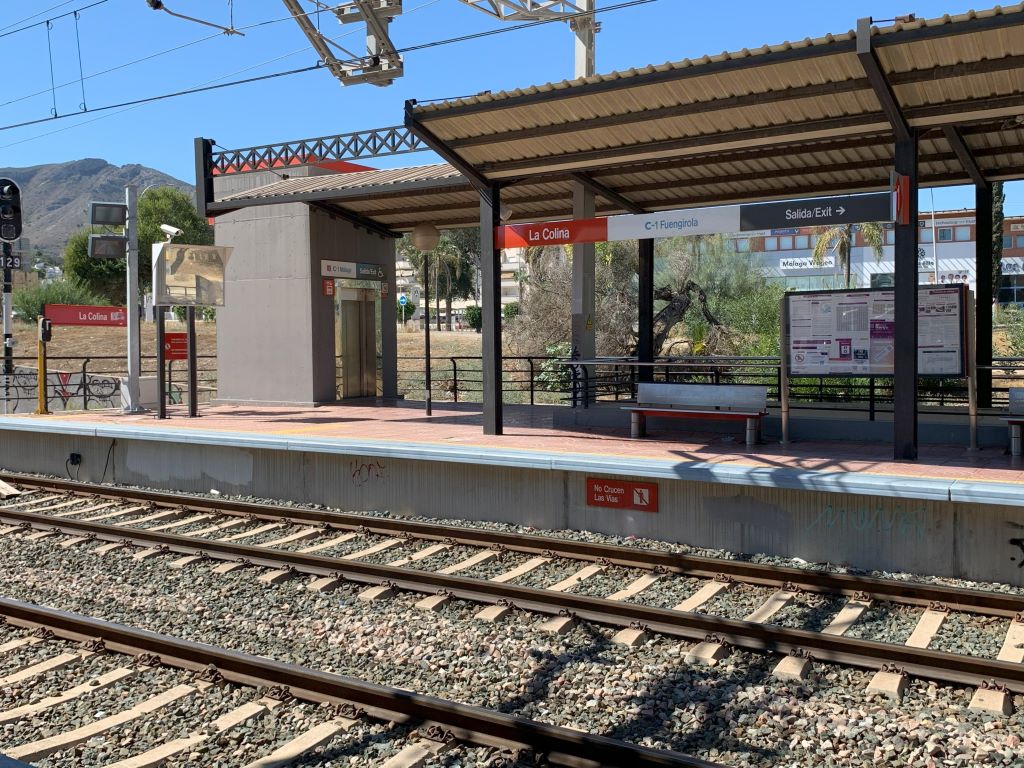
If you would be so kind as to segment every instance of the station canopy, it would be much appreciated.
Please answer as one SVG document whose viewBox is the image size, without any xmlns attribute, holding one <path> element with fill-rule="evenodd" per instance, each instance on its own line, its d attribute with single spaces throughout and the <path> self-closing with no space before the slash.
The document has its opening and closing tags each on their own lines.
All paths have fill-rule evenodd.
<svg viewBox="0 0 1024 768">
<path fill-rule="evenodd" d="M 395 230 L 407 230 L 424 221 L 443 227 L 479 224 L 479 190 L 497 184 L 514 222 L 569 218 L 573 189 L 583 182 L 597 193 L 597 215 L 889 189 L 894 157 L 894 119 L 901 119 L 919 134 L 920 184 L 938 186 L 1024 177 L 1024 4 L 989 10 L 864 28 L 859 44 L 856 31 L 517 90 L 406 107 L 406 124 L 450 163 L 393 170 L 328 175 L 282 181 L 222 198 L 210 206 L 210 212 L 278 202 L 328 202 Z"/>
</svg>

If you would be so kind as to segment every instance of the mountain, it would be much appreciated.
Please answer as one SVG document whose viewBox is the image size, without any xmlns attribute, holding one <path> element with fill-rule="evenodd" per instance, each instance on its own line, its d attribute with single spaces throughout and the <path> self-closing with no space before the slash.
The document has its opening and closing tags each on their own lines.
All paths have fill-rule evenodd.
<svg viewBox="0 0 1024 768">
<path fill-rule="evenodd" d="M 39 250 L 48 255 L 60 255 L 69 236 L 88 225 L 90 201 L 120 202 L 124 200 L 124 187 L 129 184 L 136 184 L 140 193 L 148 186 L 173 186 L 191 194 L 194 189 L 191 185 L 151 168 L 136 164 L 131 164 L 118 167 L 100 159 L 84 159 L 75 161 L 20 168 L 0 168 L 0 177 L 12 178 L 21 188 L 23 207 L 23 237 L 28 238 L 32 252 Z"/>
</svg>

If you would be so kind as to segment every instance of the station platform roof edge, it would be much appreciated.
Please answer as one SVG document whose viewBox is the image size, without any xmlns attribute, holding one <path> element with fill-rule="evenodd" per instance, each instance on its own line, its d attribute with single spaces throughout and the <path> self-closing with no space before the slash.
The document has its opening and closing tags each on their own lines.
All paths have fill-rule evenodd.
<svg viewBox="0 0 1024 768">
<path fill-rule="evenodd" d="M 326 175 L 280 181 L 211 201 L 210 213 L 284 202 L 329 202 L 399 232 L 426 221 L 441 227 L 473 226 L 479 223 L 479 191 L 497 185 L 515 223 L 571 217 L 573 187 L 583 182 L 597 194 L 596 216 L 889 189 L 895 139 L 902 127 L 918 136 L 919 182 L 926 187 L 1024 178 L 1024 4 L 881 26 L 860 25 L 858 30 L 575 80 L 442 102 L 406 105 L 406 125 L 449 162 L 409 168 Z"/>
</svg>

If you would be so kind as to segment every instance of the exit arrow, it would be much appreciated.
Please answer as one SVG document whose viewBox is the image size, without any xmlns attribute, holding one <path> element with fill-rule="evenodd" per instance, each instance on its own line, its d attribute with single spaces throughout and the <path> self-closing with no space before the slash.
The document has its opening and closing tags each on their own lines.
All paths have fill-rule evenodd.
<svg viewBox="0 0 1024 768">
<path fill-rule="evenodd" d="M 842 216 L 845 212 L 846 211 L 845 207 L 840 206 L 837 210 L 838 215 Z"/>
</svg>

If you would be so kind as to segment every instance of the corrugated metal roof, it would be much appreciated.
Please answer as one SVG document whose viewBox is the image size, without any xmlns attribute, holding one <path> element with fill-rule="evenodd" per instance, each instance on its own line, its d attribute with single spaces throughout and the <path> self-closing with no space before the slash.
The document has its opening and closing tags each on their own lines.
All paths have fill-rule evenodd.
<svg viewBox="0 0 1024 768">
<path fill-rule="evenodd" d="M 334 193 L 356 190 L 377 190 L 427 184 L 440 186 L 445 182 L 464 183 L 464 179 L 451 165 L 445 163 L 430 165 L 349 173 L 331 174 L 289 179 L 225 196 L 219 200 L 225 202 L 283 197 L 299 195 L 327 194 L 329 198 Z"/>
<path fill-rule="evenodd" d="M 856 52 L 856 34 L 848 33 L 627 71 L 414 107 L 413 115 L 460 158 L 492 180 L 527 178 L 535 174 L 597 169 L 647 160 L 702 155 L 713 149 L 725 151 L 889 131 L 891 127 Z M 874 50 L 909 124 L 916 128 L 1003 118 L 1024 112 L 1024 5 L 872 28 Z"/>
<path fill-rule="evenodd" d="M 416 107 L 412 113 L 460 159 L 490 179 L 503 181 L 502 201 L 511 207 L 513 222 L 571 217 L 574 172 L 581 171 L 642 208 L 652 210 L 887 189 L 894 150 L 893 132 L 856 51 L 856 34 L 846 33 L 518 90 Z M 874 50 L 910 125 L 919 131 L 920 182 L 928 186 L 971 182 L 944 133 L 943 125 L 955 124 L 984 174 L 991 179 L 1024 178 L 1024 87 L 1024 4 L 872 29 Z M 448 164 L 294 179 L 235 194 L 213 204 L 221 209 L 286 201 L 329 201 L 398 230 L 426 221 L 445 227 L 477 223 L 480 199 L 473 187 Z M 597 214 L 624 213 L 619 203 L 597 197 Z"/>
</svg>

